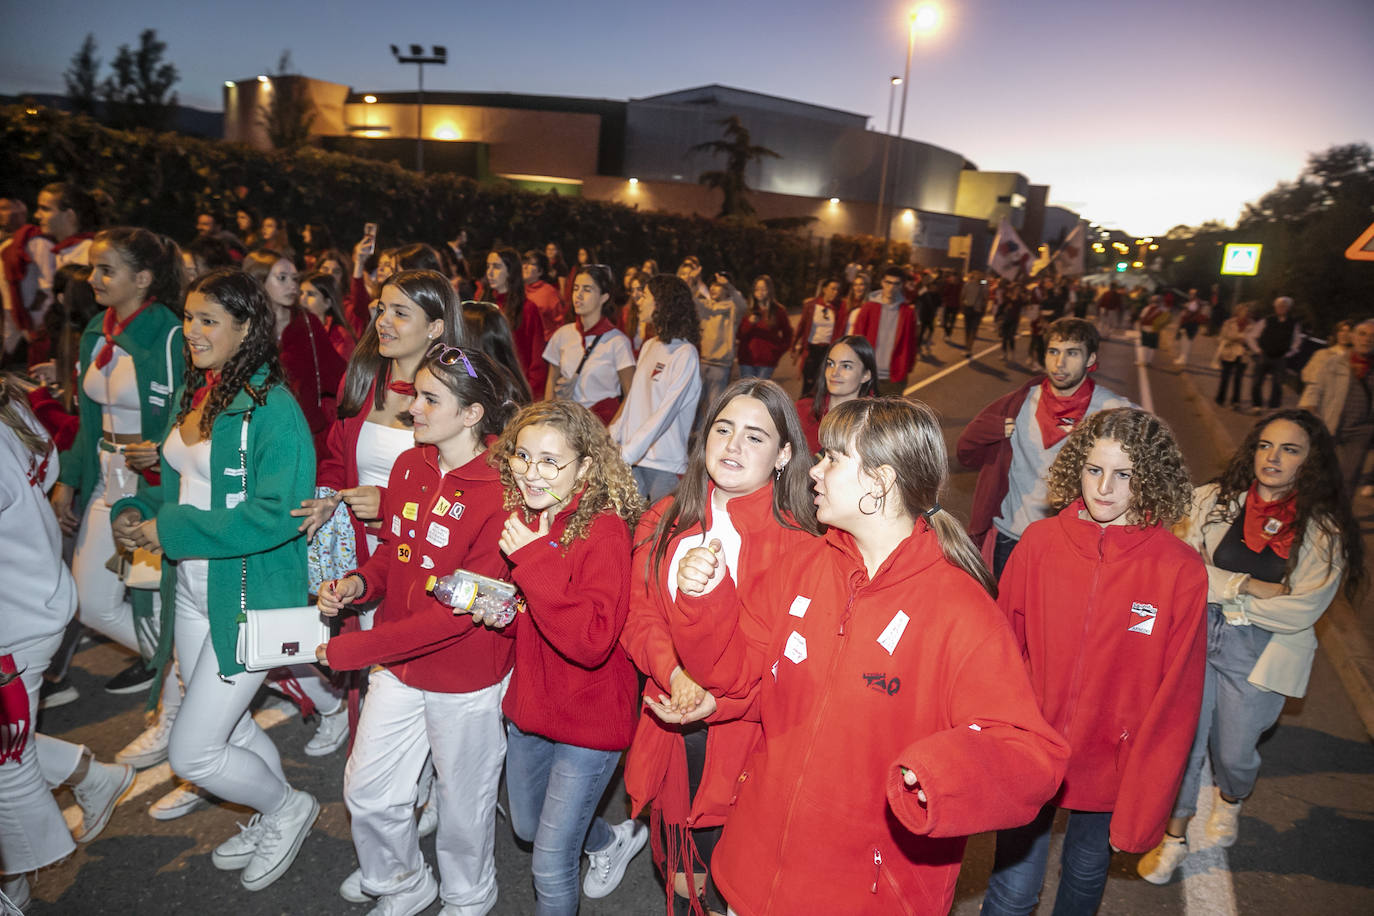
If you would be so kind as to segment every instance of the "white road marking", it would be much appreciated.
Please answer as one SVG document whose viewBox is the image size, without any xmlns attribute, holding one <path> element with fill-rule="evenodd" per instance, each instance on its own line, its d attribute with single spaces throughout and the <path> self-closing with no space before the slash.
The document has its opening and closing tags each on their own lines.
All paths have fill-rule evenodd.
<svg viewBox="0 0 1374 916">
<path fill-rule="evenodd" d="M 138 772 L 129 791 L 119 803 L 122 807 L 143 794 L 172 782 L 174 777 L 168 763 L 164 762 Z M 262 709 L 254 713 L 254 719 L 265 732 L 299 715 L 295 710 L 289 711 L 276 707 Z M 73 804 L 63 808 L 63 815 L 69 827 L 75 830 L 80 827 L 82 820 L 82 811 L 78 805 Z"/>
<path fill-rule="evenodd" d="M 1185 912 L 1189 916 L 1235 916 L 1238 912 L 1226 848 L 1206 844 L 1205 826 L 1211 811 L 1214 795 L 1209 766 L 1204 766 L 1202 783 L 1199 788 L 1196 814 L 1190 823 L 1188 831 L 1190 854 L 1181 865 L 1183 893 Z"/>
<path fill-rule="evenodd" d="M 1148 413 L 1154 413 L 1152 394 L 1146 365 L 1144 359 L 1144 353 L 1137 336 L 1134 344 L 1135 360 L 1138 372 L 1138 381 L 1140 389 L 1140 406 Z"/>
</svg>

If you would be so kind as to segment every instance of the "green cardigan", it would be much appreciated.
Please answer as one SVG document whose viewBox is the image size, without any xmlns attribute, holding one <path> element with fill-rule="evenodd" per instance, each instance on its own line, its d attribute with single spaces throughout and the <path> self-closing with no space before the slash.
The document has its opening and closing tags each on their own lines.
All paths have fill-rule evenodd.
<svg viewBox="0 0 1374 916">
<path fill-rule="evenodd" d="M 115 336 L 115 342 L 133 358 L 141 405 L 141 434 L 146 441 L 160 441 L 169 419 L 177 412 L 172 390 L 181 383 L 184 369 L 182 322 L 170 308 L 158 302 L 144 312 L 122 333 Z M 61 453 L 59 481 L 75 490 L 74 511 L 80 515 L 99 479 L 99 444 L 102 432 L 102 407 L 84 393 L 83 376 L 103 338 L 103 311 L 94 316 L 84 330 L 80 339 L 77 384 L 79 425 L 77 435 L 70 449 Z"/>
<path fill-rule="evenodd" d="M 264 405 L 257 405 L 246 391 L 240 391 L 213 423 L 211 434 L 211 510 L 179 504 L 180 476 L 163 457 L 160 486 L 144 488 L 138 495 L 118 501 L 112 508 L 112 519 L 131 506 L 145 518 L 155 517 L 164 556 L 161 584 L 162 606 L 161 640 L 154 663 L 160 666 L 170 654 L 177 565 L 183 559 L 207 558 L 210 635 L 221 674 L 227 677 L 245 670 L 235 659 L 240 606 L 242 566 L 246 559 L 246 606 L 260 608 L 303 606 L 307 603 L 306 541 L 289 511 L 314 494 L 315 458 L 310 432 L 291 391 L 282 383 L 269 388 Z M 267 371 L 263 366 L 250 379 L 255 388 L 265 382 Z M 160 441 L 179 433 L 173 417 Z M 246 471 L 246 498 L 240 472 L 241 443 Z"/>
</svg>

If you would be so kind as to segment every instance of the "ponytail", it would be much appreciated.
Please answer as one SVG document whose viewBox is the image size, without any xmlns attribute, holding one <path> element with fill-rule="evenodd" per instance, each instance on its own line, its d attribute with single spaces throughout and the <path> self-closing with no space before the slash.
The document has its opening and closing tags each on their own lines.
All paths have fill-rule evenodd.
<svg viewBox="0 0 1374 916">
<path fill-rule="evenodd" d="M 147 295 L 170 309 L 180 317 L 184 306 L 184 278 L 180 247 L 171 239 L 139 227 L 115 227 L 99 232 L 94 241 L 113 248 L 134 272 L 149 271 L 153 276 Z"/>
<path fill-rule="evenodd" d="M 997 595 L 997 583 L 982 556 L 964 529 L 952 515 L 937 503 L 930 514 L 924 516 L 927 523 L 936 535 L 943 555 L 949 562 L 965 571 L 973 578 L 995 599 Z"/>
</svg>

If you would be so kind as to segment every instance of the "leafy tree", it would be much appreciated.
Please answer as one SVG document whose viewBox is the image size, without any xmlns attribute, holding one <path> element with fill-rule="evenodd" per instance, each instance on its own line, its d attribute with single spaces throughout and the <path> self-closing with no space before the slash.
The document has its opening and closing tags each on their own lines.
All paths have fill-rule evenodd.
<svg viewBox="0 0 1374 916">
<path fill-rule="evenodd" d="M 128 45 L 121 45 L 112 64 L 113 74 L 104 81 L 101 90 L 109 108 L 108 115 L 112 125 L 131 128 L 142 127 L 162 131 L 170 127 L 178 98 L 175 92 L 168 93 L 180 77 L 174 64 L 162 62 L 167 45 L 157 38 L 156 30 L 146 29 L 141 33 L 138 51 L 132 51 Z"/>
<path fill-rule="evenodd" d="M 70 66 L 64 73 L 68 98 L 72 111 L 94 116 L 98 85 L 97 76 L 101 61 L 96 56 L 97 47 L 93 34 L 88 33 L 79 51 L 71 58 Z"/>
<path fill-rule="evenodd" d="M 259 119 L 273 147 L 292 152 L 308 144 L 312 137 L 311 129 L 317 113 L 303 80 L 293 72 L 290 50 L 283 50 L 271 83 L 267 102 L 259 107 Z"/>
<path fill-rule="evenodd" d="M 723 196 L 720 218 L 738 217 L 747 220 L 753 217 L 755 212 L 747 197 L 746 170 L 751 163 L 765 157 L 782 158 L 780 154 L 766 147 L 752 144 L 750 134 L 738 116 L 734 115 L 716 122 L 724 127 L 724 138 L 693 145 L 691 152 L 706 152 L 727 157 L 724 169 L 705 172 L 700 175 L 699 183 L 722 192 Z"/>
</svg>

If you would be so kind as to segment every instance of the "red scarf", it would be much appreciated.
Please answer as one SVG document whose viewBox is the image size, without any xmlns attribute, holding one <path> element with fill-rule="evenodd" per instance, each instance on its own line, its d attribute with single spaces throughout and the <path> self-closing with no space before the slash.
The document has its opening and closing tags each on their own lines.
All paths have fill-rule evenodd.
<svg viewBox="0 0 1374 916">
<path fill-rule="evenodd" d="M 387 390 L 393 392 L 409 397 L 415 397 L 417 392 L 413 382 L 402 380 L 396 380 L 387 382 Z"/>
<path fill-rule="evenodd" d="M 12 235 L 10 244 L 3 251 L 3 277 L 11 292 L 11 310 L 15 321 L 20 330 L 27 332 L 33 329 L 32 319 L 22 294 L 22 282 L 33 260 L 28 248 L 29 243 L 41 234 L 39 228 L 31 224 L 25 224 Z"/>
<path fill-rule="evenodd" d="M 599 316 L 597 321 L 589 328 L 583 328 L 582 316 L 577 316 L 575 320 L 579 335 L 583 337 L 594 334 L 599 336 L 610 330 L 614 327 L 608 319 Z"/>
<path fill-rule="evenodd" d="M 95 357 L 94 364 L 97 368 L 102 369 L 112 360 L 115 343 L 115 338 L 123 334 L 135 319 L 155 301 L 150 296 L 136 311 L 123 321 L 118 321 L 113 307 L 107 308 L 103 316 L 102 331 L 105 343 Z"/>
<path fill-rule="evenodd" d="M 1295 534 L 1293 523 L 1296 516 L 1296 490 L 1272 502 L 1267 502 L 1259 496 L 1258 483 L 1254 481 L 1249 488 L 1244 508 L 1245 516 L 1243 536 L 1246 547 L 1257 554 L 1269 547 L 1282 559 L 1288 559 Z"/>
<path fill-rule="evenodd" d="M 80 244 L 82 242 L 94 238 L 94 233 L 90 232 L 85 232 L 72 235 L 55 244 L 53 250 L 54 255 Z"/>
<path fill-rule="evenodd" d="M 193 409 L 199 409 L 205 401 L 212 390 L 218 383 L 221 376 L 220 372 L 212 370 L 206 370 L 204 377 L 204 383 L 193 393 L 192 406 Z"/>
<path fill-rule="evenodd" d="M 1045 447 L 1051 447 L 1067 437 L 1084 417 L 1090 404 L 1095 385 L 1091 379 L 1086 377 L 1075 393 L 1067 397 L 1060 397 L 1056 395 L 1049 379 L 1041 382 L 1041 393 L 1036 412 L 1036 417 Z"/>
<path fill-rule="evenodd" d="M 1356 353 L 1352 350 L 1349 354 L 1353 373 L 1357 379 L 1363 380 L 1368 377 L 1371 366 L 1371 358 L 1368 356 L 1363 356 Z"/>
</svg>

